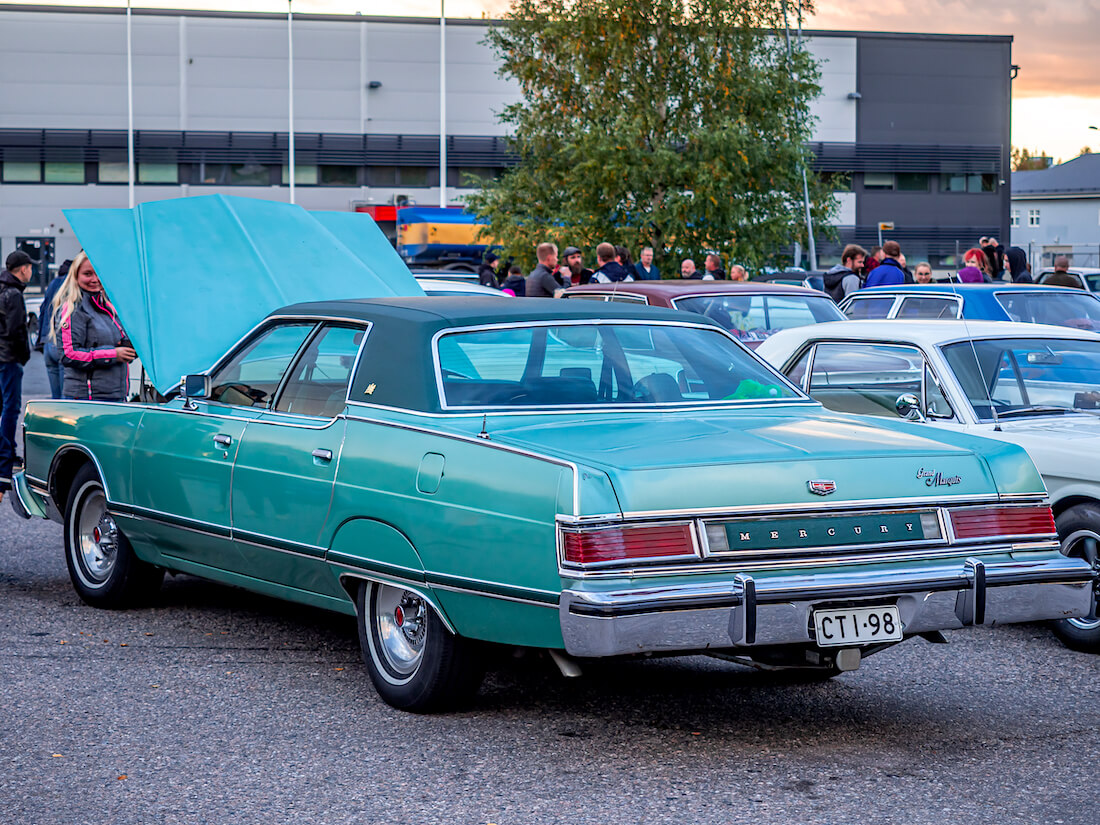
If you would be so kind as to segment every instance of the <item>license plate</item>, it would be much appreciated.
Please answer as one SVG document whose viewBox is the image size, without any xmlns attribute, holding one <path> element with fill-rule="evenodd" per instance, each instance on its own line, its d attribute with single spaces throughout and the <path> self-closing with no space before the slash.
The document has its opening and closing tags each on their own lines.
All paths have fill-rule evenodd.
<svg viewBox="0 0 1100 825">
<path fill-rule="evenodd" d="M 836 646 L 902 640 L 902 630 L 898 608 L 894 606 L 819 610 L 813 612 L 817 643 L 821 647 Z"/>
</svg>

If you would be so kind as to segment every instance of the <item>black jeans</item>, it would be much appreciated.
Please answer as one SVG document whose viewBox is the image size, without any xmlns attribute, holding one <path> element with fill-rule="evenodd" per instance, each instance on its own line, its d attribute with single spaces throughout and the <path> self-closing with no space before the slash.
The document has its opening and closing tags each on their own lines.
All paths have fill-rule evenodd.
<svg viewBox="0 0 1100 825">
<path fill-rule="evenodd" d="M 23 365 L 16 362 L 0 362 L 0 491 L 5 491 L 11 488 L 12 469 L 16 453 L 16 428 L 22 405 L 21 392 L 23 373 Z"/>
</svg>

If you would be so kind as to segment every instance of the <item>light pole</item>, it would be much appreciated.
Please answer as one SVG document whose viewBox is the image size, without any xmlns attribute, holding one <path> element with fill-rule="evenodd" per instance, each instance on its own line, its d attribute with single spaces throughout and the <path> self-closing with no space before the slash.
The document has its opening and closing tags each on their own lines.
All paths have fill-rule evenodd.
<svg viewBox="0 0 1100 825">
<path fill-rule="evenodd" d="M 128 113 L 127 141 L 128 157 L 128 206 L 132 209 L 135 204 L 134 118 L 133 113 L 133 82 L 132 59 L 132 29 L 131 0 L 127 0 L 126 20 L 127 40 L 127 91 Z"/>
<path fill-rule="evenodd" d="M 446 55 L 445 40 L 446 34 L 445 11 L 445 0 L 440 0 L 440 100 L 439 104 L 440 116 L 440 145 L 439 149 L 440 203 L 440 208 L 446 208 L 448 204 L 447 184 L 446 119 Z"/>
<path fill-rule="evenodd" d="M 289 193 L 289 203 L 295 204 L 295 153 L 294 130 L 294 73 L 293 50 L 292 13 L 292 0 L 288 0 L 288 30 L 288 163 Z"/>
</svg>

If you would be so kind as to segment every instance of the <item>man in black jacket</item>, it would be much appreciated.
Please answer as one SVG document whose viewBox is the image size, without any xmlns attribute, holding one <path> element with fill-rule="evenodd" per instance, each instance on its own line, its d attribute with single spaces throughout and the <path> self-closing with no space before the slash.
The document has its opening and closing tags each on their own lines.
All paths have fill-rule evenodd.
<svg viewBox="0 0 1100 825">
<path fill-rule="evenodd" d="M 11 487 L 13 466 L 16 462 L 16 425 L 22 407 L 21 390 L 23 368 L 31 356 L 23 291 L 33 272 L 32 259 L 23 251 L 15 251 L 8 256 L 5 263 L 6 268 L 0 271 L 0 500 Z"/>
<path fill-rule="evenodd" d="M 499 289 L 500 283 L 496 273 L 497 267 L 500 260 L 498 255 L 493 252 L 487 252 L 484 257 L 484 261 L 479 268 L 478 272 L 479 278 L 479 283 L 483 286 Z"/>
</svg>

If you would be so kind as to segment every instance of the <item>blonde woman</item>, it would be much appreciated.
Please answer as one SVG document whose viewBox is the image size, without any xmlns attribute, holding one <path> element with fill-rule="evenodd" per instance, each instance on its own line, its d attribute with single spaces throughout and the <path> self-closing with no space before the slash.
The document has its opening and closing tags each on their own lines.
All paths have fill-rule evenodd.
<svg viewBox="0 0 1100 825">
<path fill-rule="evenodd" d="M 82 251 L 75 259 L 53 302 L 50 337 L 59 347 L 64 368 L 63 397 L 68 399 L 106 401 L 125 401 L 128 382 L 128 363 L 137 356 L 117 318 L 117 314 L 105 294 L 91 262 Z"/>
</svg>

